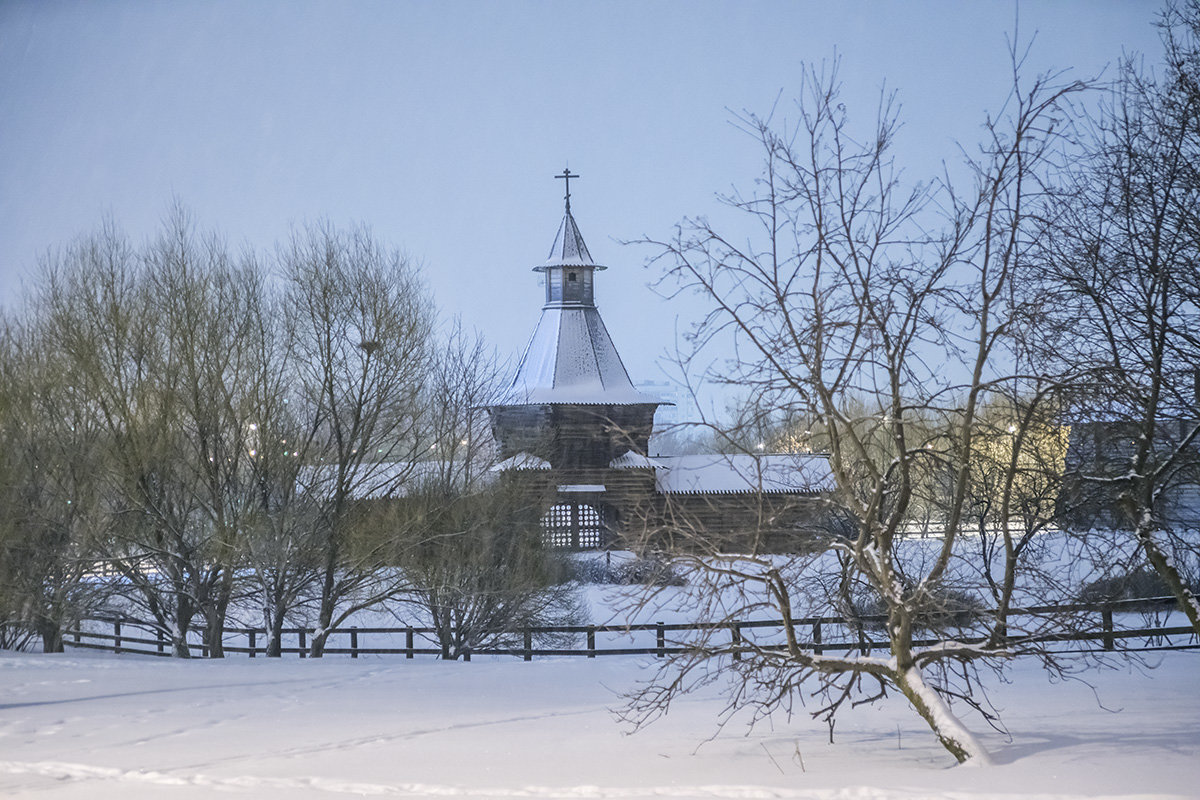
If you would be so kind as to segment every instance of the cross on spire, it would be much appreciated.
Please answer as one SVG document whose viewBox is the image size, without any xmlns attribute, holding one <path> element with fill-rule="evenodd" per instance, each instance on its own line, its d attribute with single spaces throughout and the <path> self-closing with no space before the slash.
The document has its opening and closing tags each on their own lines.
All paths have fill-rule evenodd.
<svg viewBox="0 0 1200 800">
<path fill-rule="evenodd" d="M 579 178 L 579 175 L 570 173 L 569 168 L 564 168 L 563 173 L 555 176 L 556 179 L 564 179 L 565 185 L 565 203 L 566 213 L 570 214 L 570 202 L 569 181 L 573 178 Z"/>
</svg>

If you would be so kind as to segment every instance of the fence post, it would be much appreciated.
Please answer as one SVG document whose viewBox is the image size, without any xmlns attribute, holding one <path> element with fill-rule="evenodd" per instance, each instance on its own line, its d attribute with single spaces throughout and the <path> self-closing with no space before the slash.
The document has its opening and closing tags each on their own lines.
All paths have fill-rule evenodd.
<svg viewBox="0 0 1200 800">
<path fill-rule="evenodd" d="M 1109 651 L 1115 650 L 1115 644 L 1112 609 L 1111 606 L 1107 606 L 1102 609 L 1102 628 L 1104 633 L 1103 642 L 1104 650 Z"/>
<path fill-rule="evenodd" d="M 822 624 L 819 618 L 812 626 L 812 632 L 813 650 L 814 654 L 820 654 L 823 652 L 822 639 Z"/>
<path fill-rule="evenodd" d="M 463 662 L 471 662 L 471 651 L 469 646 L 463 649 Z"/>
<path fill-rule="evenodd" d="M 740 629 L 740 624 L 735 622 L 731 626 L 732 657 L 734 661 L 742 661 L 742 652 L 741 647 L 742 641 L 742 637 Z"/>
<path fill-rule="evenodd" d="M 249 657 L 254 659 L 256 648 L 256 629 L 250 629 L 248 633 L 248 641 Z"/>
<path fill-rule="evenodd" d="M 156 630 L 155 633 L 156 635 L 157 651 L 160 655 L 164 653 L 164 641 L 163 634 L 161 630 Z"/>
<path fill-rule="evenodd" d="M 532 633 L 529 628 L 525 628 L 523 638 L 523 660 L 529 663 L 532 659 Z"/>
<path fill-rule="evenodd" d="M 356 659 L 358 658 L 358 635 L 357 626 L 352 626 L 350 633 L 351 658 Z"/>
<path fill-rule="evenodd" d="M 596 658 L 596 633 L 594 625 L 589 625 L 587 632 L 587 647 L 588 651 L 587 658 Z"/>
<path fill-rule="evenodd" d="M 299 637 L 299 656 L 301 659 L 306 658 L 306 651 L 307 647 L 306 640 L 306 631 L 304 628 L 300 628 L 298 633 Z"/>
<path fill-rule="evenodd" d="M 665 657 L 665 634 L 664 623 L 660 621 L 656 623 L 656 644 L 657 648 L 656 657 L 661 658 Z"/>
<path fill-rule="evenodd" d="M 82 625 L 82 619 L 76 625 L 76 629 L 73 633 L 74 641 L 78 644 L 81 640 L 81 633 L 80 629 Z"/>
<path fill-rule="evenodd" d="M 114 628 L 114 654 L 119 654 L 121 651 L 121 625 L 119 620 L 114 620 L 113 624 Z"/>
<path fill-rule="evenodd" d="M 405 656 L 408 659 L 414 659 L 414 632 L 412 626 L 407 626 L 405 630 L 406 635 Z"/>
</svg>

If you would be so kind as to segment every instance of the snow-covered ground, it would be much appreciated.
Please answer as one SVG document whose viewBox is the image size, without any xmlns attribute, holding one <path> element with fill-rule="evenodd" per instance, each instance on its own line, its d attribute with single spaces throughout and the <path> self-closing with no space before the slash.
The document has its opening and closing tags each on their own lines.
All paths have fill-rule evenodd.
<svg viewBox="0 0 1200 800">
<path fill-rule="evenodd" d="M 711 739 L 722 703 L 716 692 L 683 698 L 666 718 L 633 735 L 611 716 L 620 692 L 649 675 L 644 658 L 518 660 L 495 658 L 466 663 L 391 658 L 186 661 L 76 652 L 60 655 L 0 653 L 0 796 L 40 798 L 193 798 L 232 795 L 273 798 L 358 796 L 488 798 L 523 797 L 616 798 L 939 798 L 1200 797 L 1200 653 L 1165 653 L 1157 669 L 1094 671 L 1085 682 L 1048 683 L 1033 664 L 1016 664 L 1007 683 L 993 681 L 992 693 L 1012 737 L 988 731 L 976 717 L 970 722 L 996 756 L 996 767 L 958 768 L 899 697 L 842 716 L 832 745 L 826 727 L 802 716 L 747 730 L 736 722 Z"/>
</svg>

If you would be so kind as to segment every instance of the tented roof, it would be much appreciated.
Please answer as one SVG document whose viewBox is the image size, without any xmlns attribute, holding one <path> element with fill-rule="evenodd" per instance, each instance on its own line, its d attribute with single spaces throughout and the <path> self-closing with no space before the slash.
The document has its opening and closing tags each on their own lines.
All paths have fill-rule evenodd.
<svg viewBox="0 0 1200 800">
<path fill-rule="evenodd" d="M 548 307 L 544 309 L 523 356 L 506 400 L 507 404 L 604 404 L 623 405 L 661 402 L 655 398 L 640 392 L 634 387 L 595 306 L 572 307 Z"/>
<path fill-rule="evenodd" d="M 568 207 L 546 261 L 534 269 L 542 272 L 556 266 L 591 266 L 600 271 L 607 268 L 596 263 L 591 255 L 572 215 Z"/>
</svg>

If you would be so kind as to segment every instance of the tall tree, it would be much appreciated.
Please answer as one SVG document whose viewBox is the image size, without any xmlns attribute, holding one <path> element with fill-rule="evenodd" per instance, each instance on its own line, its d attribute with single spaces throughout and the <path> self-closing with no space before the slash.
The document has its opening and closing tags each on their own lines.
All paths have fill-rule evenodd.
<svg viewBox="0 0 1200 800">
<path fill-rule="evenodd" d="M 431 300 L 414 264 L 396 251 L 387 251 L 364 227 L 342 232 L 325 222 L 295 234 L 277 257 L 289 284 L 287 303 L 295 357 L 296 385 L 293 403 L 304 430 L 299 442 L 264 442 L 264 447 L 288 447 L 313 468 L 302 476 L 302 490 L 318 505 L 313 531 L 319 562 L 317 625 L 310 650 L 314 658 L 322 655 L 328 635 L 351 614 L 392 595 L 397 589 L 396 577 L 385 570 L 384 546 L 354 550 L 350 545 L 355 533 L 354 501 L 391 494 L 411 477 L 419 460 L 426 455 L 430 443 L 423 429 L 425 388 L 432 348 L 434 316 Z"/>
<path fill-rule="evenodd" d="M 105 587 L 96 575 L 106 523 L 106 502 L 100 478 L 105 468 L 106 440 L 89 412 L 88 401 L 74 381 L 67 363 L 49 346 L 37 319 L 9 319 L 0 339 L 0 494 L 5 510 L 0 536 L 0 624 L 39 635 L 44 653 L 63 651 L 63 631 L 93 610 L 105 599 Z"/>
<path fill-rule="evenodd" d="M 470 335 L 455 319 L 430 368 L 427 410 L 430 456 L 403 497 L 378 512 L 392 519 L 394 558 L 407 580 L 401 603 L 432 624 L 444 659 L 458 659 L 482 648 L 521 647 L 521 629 L 580 623 L 580 607 L 574 586 L 563 582 L 555 557 L 542 546 L 540 522 L 545 500 L 508 474 L 494 472 L 496 454 L 486 409 L 497 401 L 504 384 L 500 362 L 478 334 Z M 537 633 L 539 641 L 554 637 Z"/>
<path fill-rule="evenodd" d="M 1130 528 L 1145 557 L 1177 599 L 1195 630 L 1200 634 L 1200 602 L 1180 574 L 1179 556 L 1190 550 L 1192 561 L 1200 561 L 1200 544 L 1175 535 L 1188 522 L 1173 518 L 1176 486 L 1200 483 L 1200 203 L 1200 2 L 1189 0 L 1165 9 L 1161 21 L 1165 58 L 1159 75 L 1148 73 L 1137 59 L 1127 58 L 1094 119 L 1086 152 L 1069 160 L 1061 176 L 1062 187 L 1048 199 L 1042 257 L 1047 279 L 1039 284 L 1054 301 L 1048 306 L 1058 334 L 1044 343 L 1048 357 L 1076 373 L 1075 413 L 1084 430 L 1097 431 L 1093 456 L 1073 465 L 1075 486 L 1086 496 L 1115 501 L 1118 512 L 1111 524 Z"/>
<path fill-rule="evenodd" d="M 884 97 L 876 123 L 856 134 L 838 92 L 836 75 L 809 70 L 793 128 L 748 114 L 737 121 L 763 148 L 764 167 L 753 194 L 727 198 L 752 226 L 723 232 L 703 219 L 686 221 L 672 240 L 657 242 L 669 287 L 706 296 L 712 311 L 692 330 L 692 363 L 710 363 L 703 348 L 713 341 L 733 342 L 739 357 L 709 373 L 716 380 L 750 389 L 765 412 L 805 421 L 824 438 L 833 486 L 829 522 L 821 533 L 830 553 L 780 559 L 757 551 L 733 556 L 698 530 L 682 556 L 707 583 L 713 611 L 773 609 L 785 621 L 849 592 L 868 595 L 884 616 L 890 658 L 820 652 L 801 647 L 803 634 L 784 622 L 785 647 L 746 647 L 741 661 L 727 661 L 742 677 L 733 704 L 785 704 L 801 682 L 828 698 L 819 713 L 831 716 L 848 699 L 899 690 L 956 760 L 987 760 L 986 751 L 947 703 L 953 699 L 971 700 L 969 687 L 956 687 L 950 665 L 985 663 L 1025 649 L 1007 626 L 1007 603 L 985 621 L 982 642 L 969 645 L 949 631 L 933 646 L 917 646 L 917 632 L 930 626 L 930 609 L 949 609 L 951 594 L 965 591 L 956 558 L 968 519 L 972 472 L 983 432 L 994 427 L 982 410 L 1022 379 L 1010 338 L 1027 300 L 1013 288 L 1030 242 L 1025 216 L 1063 99 L 1080 86 L 1015 82 L 1002 119 L 989 120 L 984 151 L 969 163 L 975 181 L 967 193 L 938 182 L 905 188 L 891 155 L 899 124 L 891 97 Z M 684 671 L 643 693 L 632 708 L 636 716 L 660 710 L 678 688 L 705 677 L 712 657 L 731 652 L 713 634 L 674 666 Z M 1009 547 L 1010 570 L 1001 572 L 1006 598 L 1022 587 L 1020 553 Z M 905 535 L 921 528 L 934 536 L 934 546 L 907 547 Z"/>
</svg>

